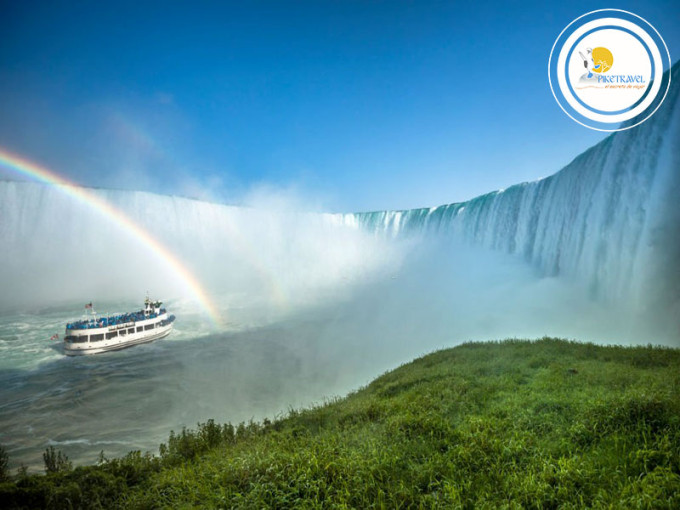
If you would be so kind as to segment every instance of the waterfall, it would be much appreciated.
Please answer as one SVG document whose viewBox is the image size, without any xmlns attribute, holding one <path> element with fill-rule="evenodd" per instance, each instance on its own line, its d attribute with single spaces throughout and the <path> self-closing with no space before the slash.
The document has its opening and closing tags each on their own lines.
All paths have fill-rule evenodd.
<svg viewBox="0 0 680 510">
<path fill-rule="evenodd" d="M 624 298 L 641 305 L 662 286 L 678 297 L 678 258 L 671 256 L 679 251 L 680 227 L 677 204 L 680 179 L 680 138 L 678 107 L 680 65 L 672 69 L 672 84 L 664 103 L 650 120 L 633 129 L 616 132 L 578 156 L 559 172 L 538 181 L 523 183 L 460 203 L 402 211 L 382 211 L 343 215 L 347 224 L 358 224 L 377 234 L 391 236 L 421 234 L 450 236 L 472 244 L 521 256 L 544 276 L 564 276 L 578 279 L 587 285 L 592 296 L 607 299 Z"/>
</svg>

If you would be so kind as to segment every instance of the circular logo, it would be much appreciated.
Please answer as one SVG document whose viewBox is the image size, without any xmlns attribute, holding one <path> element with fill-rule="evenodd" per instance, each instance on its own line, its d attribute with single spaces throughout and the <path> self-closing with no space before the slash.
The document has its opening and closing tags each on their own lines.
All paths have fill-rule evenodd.
<svg viewBox="0 0 680 510">
<path fill-rule="evenodd" d="M 578 123 L 595 130 L 612 132 L 631 128 L 643 122 L 653 115 L 663 101 L 670 86 L 670 72 L 664 80 L 664 68 L 671 69 L 670 55 L 663 39 L 653 26 L 641 17 L 626 11 L 614 9 L 602 9 L 585 14 L 574 20 L 560 33 L 553 46 L 549 60 L 549 81 L 552 92 L 559 105 L 566 114 Z"/>
</svg>

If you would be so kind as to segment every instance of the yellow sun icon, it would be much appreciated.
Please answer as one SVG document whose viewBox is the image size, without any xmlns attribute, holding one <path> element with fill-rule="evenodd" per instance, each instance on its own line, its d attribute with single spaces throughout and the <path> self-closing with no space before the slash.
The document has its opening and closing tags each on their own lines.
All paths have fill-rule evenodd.
<svg viewBox="0 0 680 510">
<path fill-rule="evenodd" d="M 597 47 L 592 50 L 593 69 L 592 70 L 597 73 L 603 73 L 608 71 L 612 67 L 613 63 L 613 56 L 610 50 L 606 48 L 602 47 Z"/>
</svg>

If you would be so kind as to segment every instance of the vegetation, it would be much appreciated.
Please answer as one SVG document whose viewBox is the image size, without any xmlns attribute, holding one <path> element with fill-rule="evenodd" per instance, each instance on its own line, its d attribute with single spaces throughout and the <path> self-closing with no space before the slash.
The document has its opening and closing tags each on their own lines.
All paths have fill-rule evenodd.
<svg viewBox="0 0 680 510">
<path fill-rule="evenodd" d="M 53 473 L 72 470 L 72 464 L 68 459 L 68 457 L 58 450 L 55 450 L 53 446 L 49 446 L 43 454 L 43 458 L 45 466 L 46 473 Z"/>
<path fill-rule="evenodd" d="M 471 343 L 427 355 L 382 376 L 354 394 L 270 422 L 220 426 L 212 421 L 172 434 L 157 456 L 132 452 L 122 459 L 102 460 L 99 465 L 47 471 L 47 475 L 20 475 L 0 485 L 0 501 L 11 508 L 285 508 L 289 507 L 322 508 L 680 508 L 680 350 L 654 347 L 607 347 L 545 338 L 536 342 L 512 340 L 498 343 Z"/>
<path fill-rule="evenodd" d="M 3 482 L 9 480 L 9 474 L 8 463 L 9 461 L 8 456 L 4 448 L 0 445 L 0 482 Z"/>
</svg>

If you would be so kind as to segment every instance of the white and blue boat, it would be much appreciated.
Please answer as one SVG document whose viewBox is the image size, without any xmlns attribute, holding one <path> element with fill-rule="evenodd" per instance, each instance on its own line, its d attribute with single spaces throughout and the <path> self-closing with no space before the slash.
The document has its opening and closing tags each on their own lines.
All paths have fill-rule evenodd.
<svg viewBox="0 0 680 510">
<path fill-rule="evenodd" d="M 121 349 L 159 339 L 169 335 L 173 327 L 175 316 L 169 314 L 160 301 L 151 301 L 147 296 L 142 311 L 106 316 L 97 316 L 92 307 L 91 303 L 85 307 L 90 310 L 90 314 L 87 318 L 66 324 L 64 342 L 64 353 L 71 356 L 93 354 Z"/>
</svg>

